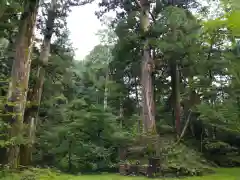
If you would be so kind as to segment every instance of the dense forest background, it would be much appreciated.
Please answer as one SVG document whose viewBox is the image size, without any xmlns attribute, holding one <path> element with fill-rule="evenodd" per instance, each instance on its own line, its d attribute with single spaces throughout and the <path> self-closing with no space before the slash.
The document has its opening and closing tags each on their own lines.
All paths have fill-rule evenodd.
<svg viewBox="0 0 240 180">
<path fill-rule="evenodd" d="M 240 45 L 238 39 L 240 35 L 240 8 L 238 0 L 224 1 L 212 1 L 210 7 L 201 1 L 187 0 L 160 0 L 152 1 L 144 0 L 102 1 L 96 14 L 100 20 L 107 22 L 108 28 L 99 32 L 101 43 L 95 47 L 83 61 L 74 60 L 74 50 L 69 39 L 69 32 L 66 25 L 66 19 L 72 6 L 82 6 L 93 1 L 67 0 L 1 0 L 0 5 L 0 97 L 1 113 L 0 126 L 0 165 L 14 169 L 28 166 L 53 167 L 71 173 L 105 171 L 114 171 L 121 160 L 119 149 L 131 149 L 133 154 L 124 163 L 136 163 L 137 159 L 143 163 L 146 157 L 157 156 L 161 158 L 162 167 L 176 171 L 182 168 L 189 174 L 194 175 L 212 166 L 232 167 L 240 165 L 240 60 Z M 117 12 L 116 19 L 105 20 L 105 13 L 113 10 Z M 213 8 L 219 10 L 213 12 Z"/>
</svg>

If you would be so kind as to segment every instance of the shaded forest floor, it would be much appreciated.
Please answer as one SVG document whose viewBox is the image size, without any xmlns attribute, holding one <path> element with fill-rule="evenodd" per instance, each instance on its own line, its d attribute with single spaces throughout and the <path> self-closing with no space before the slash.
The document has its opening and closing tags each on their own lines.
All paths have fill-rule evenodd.
<svg viewBox="0 0 240 180">
<path fill-rule="evenodd" d="M 38 170 L 34 169 L 33 171 L 26 171 L 18 174 L 6 175 L 3 178 L 3 172 L 1 177 L 0 178 L 2 180 L 23 180 L 27 179 L 36 180 L 146 180 L 149 178 L 141 177 L 128 177 L 111 174 L 93 175 L 80 175 L 76 176 L 63 174 L 54 172 L 49 170 Z M 240 178 L 240 168 L 234 168 L 226 169 L 218 168 L 220 169 L 216 169 L 216 174 L 200 177 L 194 177 L 182 178 L 180 179 L 187 180 L 235 180 L 239 180 Z M 159 180 L 163 179 L 166 180 L 177 180 L 177 178 L 160 178 Z"/>
</svg>

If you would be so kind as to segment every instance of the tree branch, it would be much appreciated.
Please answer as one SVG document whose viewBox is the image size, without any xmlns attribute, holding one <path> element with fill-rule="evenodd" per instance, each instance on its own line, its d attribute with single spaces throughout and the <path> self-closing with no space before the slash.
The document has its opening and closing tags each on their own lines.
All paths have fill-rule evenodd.
<svg viewBox="0 0 240 180">
<path fill-rule="evenodd" d="M 138 0 L 134 0 L 138 7 L 142 9 L 143 11 L 144 8 Z M 149 13 L 154 23 L 156 22 L 156 20 L 154 16 L 150 11 L 149 9 Z"/>
</svg>

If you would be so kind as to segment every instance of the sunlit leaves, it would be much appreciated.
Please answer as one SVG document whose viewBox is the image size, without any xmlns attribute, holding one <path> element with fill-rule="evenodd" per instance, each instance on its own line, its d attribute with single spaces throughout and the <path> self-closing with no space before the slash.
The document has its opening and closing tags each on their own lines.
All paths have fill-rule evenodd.
<svg viewBox="0 0 240 180">
<path fill-rule="evenodd" d="M 231 31 L 232 31 L 233 35 L 238 36 L 240 36 L 240 20 L 239 22 L 240 15 L 240 11 L 235 11 L 231 12 L 229 16 L 226 18 L 228 18 L 227 21 L 227 25 Z"/>
<path fill-rule="evenodd" d="M 224 27 L 226 25 L 226 21 L 220 18 L 216 18 L 218 19 L 212 19 L 207 21 L 203 23 L 204 28 L 207 32 L 211 33 L 219 29 Z"/>
<path fill-rule="evenodd" d="M 225 8 L 225 13 L 224 15 L 215 19 L 208 20 L 208 21 L 203 23 L 205 29 L 209 32 L 213 32 L 221 28 L 228 28 L 231 32 L 233 36 L 240 36 L 240 23 L 239 19 L 240 15 L 240 6 L 239 1 L 235 0 L 222 0 L 222 2 Z M 226 10 L 226 9 L 230 9 L 228 10 Z"/>
<path fill-rule="evenodd" d="M 225 8 L 229 8 L 233 10 L 240 10 L 240 5 L 239 0 L 221 0 L 222 3 Z"/>
</svg>

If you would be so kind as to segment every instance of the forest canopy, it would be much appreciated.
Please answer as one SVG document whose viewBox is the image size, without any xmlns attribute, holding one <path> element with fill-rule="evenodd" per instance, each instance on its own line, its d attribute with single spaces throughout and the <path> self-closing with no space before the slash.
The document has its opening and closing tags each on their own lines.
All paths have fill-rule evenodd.
<svg viewBox="0 0 240 180">
<path fill-rule="evenodd" d="M 1 0 L 0 5 L 0 98 L 0 164 L 13 170 L 31 167 L 52 167 L 67 173 L 114 172 L 126 173 L 124 168 L 127 163 L 131 167 L 148 167 L 152 159 L 160 159 L 161 169 L 161 176 L 169 172 L 175 176 L 201 175 L 211 172 L 213 167 L 236 167 L 240 165 L 240 89 L 240 40 L 240 6 L 238 0 L 209 1 L 210 4 L 193 0 L 158 0 L 154 1 L 142 0 L 104 1 L 58 0 Z M 105 23 L 106 29 L 99 31 L 100 43 L 81 61 L 74 59 L 75 51 L 70 41 L 67 20 L 73 6 L 84 6 L 90 3 L 98 3 L 99 7 L 96 11 L 97 17 Z M 116 17 L 108 20 L 105 15 L 110 11 L 116 11 Z"/>
</svg>

